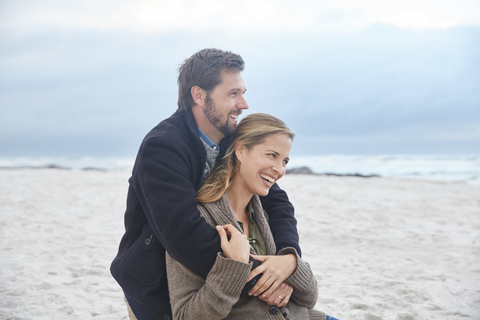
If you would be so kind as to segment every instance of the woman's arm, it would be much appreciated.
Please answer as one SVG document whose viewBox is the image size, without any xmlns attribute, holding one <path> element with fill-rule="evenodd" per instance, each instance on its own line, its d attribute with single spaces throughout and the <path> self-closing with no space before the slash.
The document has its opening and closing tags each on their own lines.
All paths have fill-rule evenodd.
<svg viewBox="0 0 480 320">
<path fill-rule="evenodd" d="M 174 319 L 223 319 L 228 316 L 232 307 L 238 300 L 251 268 L 251 264 L 246 264 L 241 262 L 226 258 L 219 253 L 215 263 L 205 281 L 187 268 L 172 258 L 166 253 L 166 260 L 167 274 L 171 306 Z"/>
<path fill-rule="evenodd" d="M 296 255 L 297 261 L 297 267 L 295 271 L 285 282 L 293 287 L 293 292 L 291 299 L 297 304 L 308 308 L 312 308 L 316 305 L 318 297 L 318 291 L 317 282 L 314 276 L 309 264 L 298 255 L 295 248 L 285 248 L 280 251 L 277 255 L 288 255 L 292 254 Z"/>
<path fill-rule="evenodd" d="M 248 261 L 250 247 L 247 238 L 231 225 L 216 227 L 221 239 L 221 246 L 226 254 L 218 253 L 215 263 L 205 280 L 194 273 L 167 254 L 166 258 L 167 274 L 172 311 L 175 319 L 223 319 L 228 316 L 233 306 L 238 300 L 250 272 L 252 263 Z"/>
<path fill-rule="evenodd" d="M 300 257 L 294 248 L 283 248 L 276 256 L 252 256 L 263 264 L 251 272 L 249 279 L 255 276 L 257 272 L 262 272 L 263 275 L 251 291 L 252 295 L 256 296 L 260 295 L 261 299 L 269 302 L 272 295 L 283 281 L 293 287 L 292 300 L 299 305 L 309 308 L 313 308 L 316 304 L 318 293 L 317 283 L 308 263 L 302 259 Z"/>
</svg>

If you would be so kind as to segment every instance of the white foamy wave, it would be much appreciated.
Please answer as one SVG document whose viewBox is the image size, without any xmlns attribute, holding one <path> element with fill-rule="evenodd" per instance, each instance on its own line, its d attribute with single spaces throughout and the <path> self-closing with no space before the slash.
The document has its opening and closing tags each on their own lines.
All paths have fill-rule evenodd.
<svg viewBox="0 0 480 320">
<path fill-rule="evenodd" d="M 304 156 L 292 157 L 288 167 L 292 168 L 306 166 L 316 173 L 354 174 L 371 175 L 378 175 L 388 177 L 416 178 L 421 179 L 453 181 L 465 181 L 471 184 L 480 186 L 480 155 L 324 155 L 320 156 Z"/>
<path fill-rule="evenodd" d="M 395 177 L 450 181 L 464 181 L 470 184 L 480 186 L 480 155 L 472 155 L 331 155 L 309 156 L 298 156 L 292 155 L 288 167 L 290 169 L 306 166 L 316 173 L 379 175 L 385 177 Z M 41 168 L 45 167 L 62 168 L 77 170 L 84 169 L 117 170 L 131 170 L 134 163 L 134 158 L 100 158 L 90 157 L 68 158 L 52 157 L 50 158 L 0 158 L 0 168 Z"/>
<path fill-rule="evenodd" d="M 64 157 L 50 157 L 36 158 L 19 157 L 15 158 L 0 158 L 0 168 L 61 168 L 77 170 L 86 169 L 111 170 L 131 170 L 134 162 L 134 158 L 105 158 L 83 157 L 76 158 Z"/>
</svg>

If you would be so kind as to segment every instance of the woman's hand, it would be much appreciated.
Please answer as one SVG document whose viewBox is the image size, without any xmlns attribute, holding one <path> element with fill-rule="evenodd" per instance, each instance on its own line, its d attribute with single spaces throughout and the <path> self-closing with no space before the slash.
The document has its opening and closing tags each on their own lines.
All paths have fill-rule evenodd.
<svg viewBox="0 0 480 320">
<path fill-rule="evenodd" d="M 262 295 L 258 296 L 259 299 L 265 302 L 269 305 L 274 305 L 280 308 L 285 307 L 288 303 L 293 292 L 293 287 L 288 284 L 284 282 L 282 282 L 272 294 L 268 297 L 264 297 L 264 295 Z"/>
<path fill-rule="evenodd" d="M 220 226 L 216 226 L 216 229 L 219 234 L 221 242 L 221 247 L 225 256 L 230 259 L 236 260 L 241 262 L 248 263 L 249 261 L 250 245 L 248 241 L 247 236 L 241 233 L 231 224 Z"/>
<path fill-rule="evenodd" d="M 262 256 L 252 255 L 252 258 L 262 263 L 259 267 L 255 268 L 250 274 L 247 282 L 262 272 L 263 274 L 252 289 L 249 291 L 249 295 L 257 296 L 262 294 L 262 301 L 265 297 L 268 299 L 281 283 L 293 274 L 297 267 L 297 263 L 296 256 L 292 254 L 286 254 L 288 255 L 272 256 Z"/>
</svg>

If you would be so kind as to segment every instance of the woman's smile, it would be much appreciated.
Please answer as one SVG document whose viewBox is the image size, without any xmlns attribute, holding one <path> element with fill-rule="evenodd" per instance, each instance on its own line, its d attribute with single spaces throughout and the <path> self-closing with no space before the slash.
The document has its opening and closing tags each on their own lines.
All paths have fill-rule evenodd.
<svg viewBox="0 0 480 320">
<path fill-rule="evenodd" d="M 285 174 L 286 166 L 288 162 L 292 143 L 290 137 L 286 134 L 275 134 L 264 138 L 264 141 L 248 149 L 244 145 L 240 145 L 236 152 L 239 163 L 239 169 L 234 179 L 237 183 L 241 183 L 248 193 L 264 196 L 268 194 L 271 187 Z"/>
<path fill-rule="evenodd" d="M 265 174 L 262 174 L 261 172 L 260 177 L 262 178 L 268 182 L 272 185 L 276 182 L 276 179 L 269 176 Z"/>
</svg>

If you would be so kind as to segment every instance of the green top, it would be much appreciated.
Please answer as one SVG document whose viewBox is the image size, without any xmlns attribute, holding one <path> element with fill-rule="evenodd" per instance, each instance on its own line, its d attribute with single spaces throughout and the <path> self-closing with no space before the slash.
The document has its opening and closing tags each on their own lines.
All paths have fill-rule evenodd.
<svg viewBox="0 0 480 320">
<path fill-rule="evenodd" d="M 264 242 L 262 238 L 256 223 L 254 219 L 254 211 L 252 206 L 250 202 L 247 207 L 247 211 L 249 219 L 249 234 L 247 237 L 250 244 L 256 251 L 257 255 L 266 255 L 267 253 L 266 247 Z M 243 223 L 239 221 L 238 222 L 243 231 L 244 230 Z"/>
</svg>

